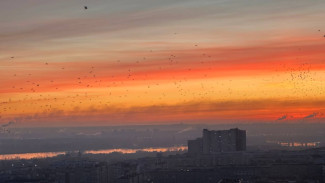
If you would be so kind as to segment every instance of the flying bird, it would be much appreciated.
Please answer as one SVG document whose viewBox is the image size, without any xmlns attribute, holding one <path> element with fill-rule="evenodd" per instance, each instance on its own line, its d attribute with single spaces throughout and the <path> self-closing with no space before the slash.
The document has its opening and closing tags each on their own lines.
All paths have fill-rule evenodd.
<svg viewBox="0 0 325 183">
<path fill-rule="evenodd" d="M 84 9 L 87 10 L 89 8 L 86 6 L 84 6 Z"/>
</svg>

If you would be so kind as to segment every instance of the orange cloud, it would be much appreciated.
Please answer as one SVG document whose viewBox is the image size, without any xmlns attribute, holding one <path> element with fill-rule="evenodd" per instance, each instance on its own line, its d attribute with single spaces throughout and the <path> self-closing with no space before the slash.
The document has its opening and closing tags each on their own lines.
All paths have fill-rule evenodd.
<svg viewBox="0 0 325 183">
<path fill-rule="evenodd" d="M 92 125 L 119 124 L 123 121 L 124 124 L 142 123 L 143 124 L 155 122 L 156 123 L 162 123 L 178 121 L 189 121 L 193 123 L 204 122 L 220 123 L 229 122 L 248 122 L 275 121 L 284 114 L 290 117 L 290 122 L 319 122 L 325 119 L 325 115 L 324 100 L 308 101 L 301 100 L 299 101 L 263 100 L 253 100 L 249 101 L 236 101 L 214 102 L 210 101 L 200 102 L 181 103 L 173 105 L 154 105 L 142 107 L 137 106 L 131 107 L 116 106 L 82 109 L 75 108 L 73 111 L 50 110 L 35 114 L 25 114 L 9 116 L 1 119 L 5 120 L 21 121 L 21 125 L 29 125 L 33 124 L 42 125 L 50 125 L 52 124 L 42 124 L 43 121 L 49 121 L 54 123 L 52 125 L 82 125 L 80 124 Z M 306 119 L 305 117 L 311 114 L 318 114 L 312 119 Z"/>
<path fill-rule="evenodd" d="M 323 59 L 325 56 L 325 44 L 313 43 L 315 44 L 297 45 L 270 45 L 249 47 L 219 48 L 202 48 L 186 50 L 177 50 L 169 52 L 165 51 L 158 51 L 153 53 L 133 52 L 128 52 L 122 53 L 129 55 L 127 60 L 123 61 L 117 59 L 97 61 L 96 60 L 84 62 L 73 61 L 61 63 L 59 62 L 46 62 L 16 61 L 6 64 L 7 72 L 3 73 L 0 79 L 3 87 L 0 89 L 0 93 L 21 92 L 33 92 L 60 91 L 71 88 L 81 88 L 98 87 L 122 85 L 142 85 L 151 80 L 160 80 L 163 82 L 170 82 L 174 80 L 187 79 L 198 79 L 222 77 L 235 77 L 274 74 L 282 72 L 289 72 L 295 70 L 302 69 L 310 71 L 316 71 L 325 70 L 325 66 Z"/>
</svg>

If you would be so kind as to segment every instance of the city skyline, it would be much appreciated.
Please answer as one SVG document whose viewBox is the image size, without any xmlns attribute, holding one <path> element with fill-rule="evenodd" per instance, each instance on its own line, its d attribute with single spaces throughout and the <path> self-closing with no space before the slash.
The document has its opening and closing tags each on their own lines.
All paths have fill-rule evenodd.
<svg viewBox="0 0 325 183">
<path fill-rule="evenodd" d="M 325 114 L 325 26 L 323 22 L 325 1 L 276 1 L 272 0 L 216 1 L 151 1 L 147 0 L 127 1 L 95 1 L 5 0 L 0 2 L 0 124 L 10 123 L 19 126 L 76 126 L 109 125 L 166 124 L 181 123 L 264 123 L 268 122 L 285 123 L 324 123 Z"/>
</svg>

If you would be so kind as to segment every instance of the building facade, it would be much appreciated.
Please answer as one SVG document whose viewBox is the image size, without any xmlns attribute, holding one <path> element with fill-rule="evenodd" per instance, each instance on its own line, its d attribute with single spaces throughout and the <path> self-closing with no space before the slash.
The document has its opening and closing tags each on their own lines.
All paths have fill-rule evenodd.
<svg viewBox="0 0 325 183">
<path fill-rule="evenodd" d="M 210 130 L 204 129 L 203 132 L 203 137 L 188 141 L 188 152 L 191 154 L 210 154 L 222 152 L 246 151 L 246 132 L 245 130 L 241 130 L 237 128 L 233 128 L 235 129 L 223 130 Z"/>
</svg>

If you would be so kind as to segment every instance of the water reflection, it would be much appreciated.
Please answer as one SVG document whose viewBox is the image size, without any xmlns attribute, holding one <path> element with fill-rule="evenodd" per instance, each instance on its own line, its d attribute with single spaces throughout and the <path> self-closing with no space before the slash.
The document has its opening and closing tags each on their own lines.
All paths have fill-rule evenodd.
<svg viewBox="0 0 325 183">
<path fill-rule="evenodd" d="M 83 153 L 90 154 L 109 154 L 114 152 L 118 152 L 126 154 L 131 153 L 136 153 L 137 151 L 150 152 L 159 152 L 176 151 L 180 151 L 187 150 L 187 146 L 179 146 L 177 147 L 158 148 L 152 148 L 134 149 L 115 149 L 97 150 L 92 150 L 86 151 Z"/>
<path fill-rule="evenodd" d="M 182 151 L 187 150 L 187 146 L 178 146 L 176 147 L 172 147 L 156 148 L 152 148 L 132 149 L 114 149 L 94 150 L 88 150 L 83 153 L 86 154 L 109 154 L 115 152 L 124 153 L 122 154 L 136 153 L 137 151 L 150 152 L 158 152 L 177 151 Z M 41 153 L 30 153 L 14 154 L 10 154 L 0 155 L 0 160 L 4 160 L 21 159 L 26 159 L 43 158 L 54 157 L 60 155 L 66 154 L 68 152 L 45 152 Z"/>
<path fill-rule="evenodd" d="M 265 141 L 268 143 L 272 144 L 276 144 L 282 147 L 298 147 L 305 148 L 303 147 L 307 148 L 320 147 L 320 142 L 304 142 L 288 141 Z"/>
<path fill-rule="evenodd" d="M 278 142 L 279 145 L 286 147 L 319 147 L 320 143 L 321 142 Z"/>
<path fill-rule="evenodd" d="M 26 159 L 43 158 L 54 157 L 60 155 L 66 154 L 66 152 L 45 152 L 41 153 L 31 153 L 15 154 L 10 154 L 0 155 L 0 160 L 4 160 L 21 159 Z"/>
</svg>

